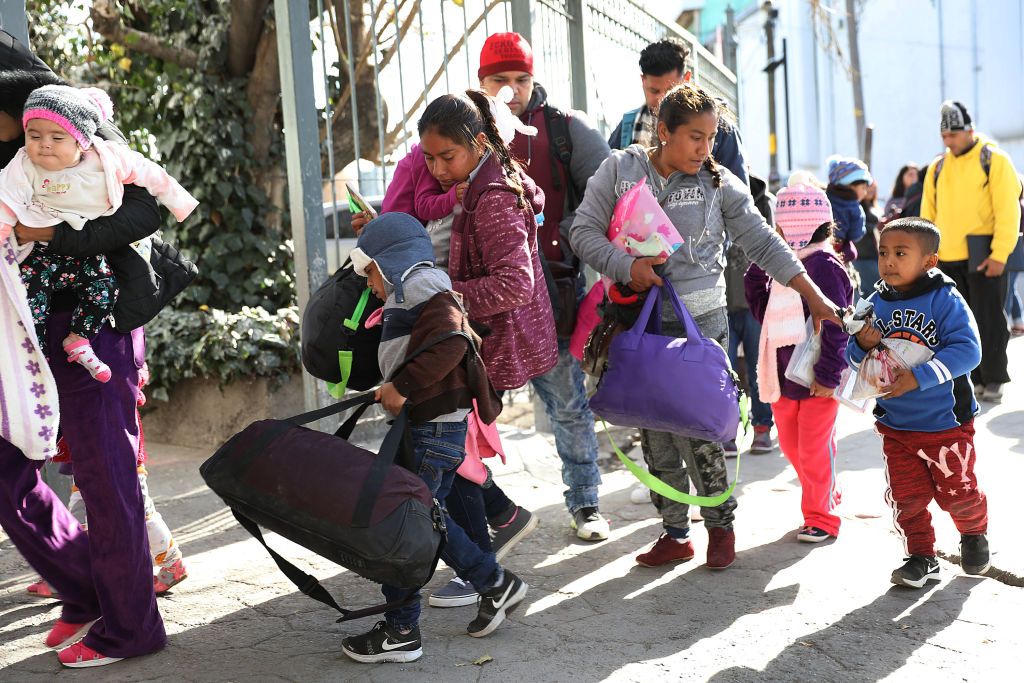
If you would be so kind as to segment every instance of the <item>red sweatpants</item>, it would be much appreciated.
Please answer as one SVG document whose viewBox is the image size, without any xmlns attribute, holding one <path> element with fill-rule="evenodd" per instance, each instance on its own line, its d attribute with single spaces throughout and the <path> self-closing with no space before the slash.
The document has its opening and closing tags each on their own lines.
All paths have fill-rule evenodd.
<svg viewBox="0 0 1024 683">
<path fill-rule="evenodd" d="M 886 494 L 887 501 L 894 510 L 894 522 L 904 538 L 906 553 L 913 555 L 935 556 L 935 536 L 928 505 L 934 498 L 942 510 L 949 512 L 960 534 L 982 534 L 987 532 L 987 499 L 979 488 L 974 471 L 975 454 L 973 445 L 974 427 L 971 421 L 960 427 L 936 433 L 899 431 L 876 422 L 877 430 L 881 436 L 889 488 Z"/>
<path fill-rule="evenodd" d="M 834 536 L 839 534 L 840 518 L 832 512 L 840 501 L 840 493 L 837 486 L 835 465 L 837 450 L 835 426 L 840 402 L 832 398 L 816 397 L 794 400 L 783 397 L 772 404 L 781 449 L 796 471 L 801 485 L 802 493 L 801 506 L 805 525 L 817 527 Z"/>
</svg>

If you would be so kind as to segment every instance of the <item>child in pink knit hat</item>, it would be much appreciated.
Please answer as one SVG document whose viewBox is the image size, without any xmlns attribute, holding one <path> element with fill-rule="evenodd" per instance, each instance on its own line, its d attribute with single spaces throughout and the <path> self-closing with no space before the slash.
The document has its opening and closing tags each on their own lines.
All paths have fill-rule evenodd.
<svg viewBox="0 0 1024 683">
<path fill-rule="evenodd" d="M 836 441 L 835 426 L 839 404 L 834 395 L 845 366 L 844 354 L 848 337 L 841 328 L 829 322 L 823 324 L 820 337 L 821 353 L 813 368 L 813 378 L 809 386 L 787 377 L 787 370 L 797 345 L 806 340 L 808 335 L 807 310 L 799 294 L 780 283 L 772 281 L 758 265 L 751 265 L 745 276 L 745 290 L 752 314 L 762 323 L 758 372 L 760 399 L 771 404 L 778 431 L 780 447 L 796 471 L 801 484 L 803 526 L 798 529 L 796 537 L 798 541 L 816 543 L 839 535 L 840 518 L 833 512 L 840 499 L 835 477 Z M 832 246 L 833 218 L 829 200 L 821 188 L 798 184 L 784 189 L 778 193 L 775 215 L 777 229 L 801 260 L 809 276 L 829 299 L 845 309 L 853 300 L 852 282 Z"/>
<path fill-rule="evenodd" d="M 50 85 L 33 90 L 26 101 L 22 118 L 26 144 L 0 174 L 0 241 L 6 240 L 16 222 L 33 229 L 66 223 L 78 231 L 90 220 L 114 213 L 122 203 L 125 182 L 145 187 L 182 222 L 199 203 L 159 166 L 121 145 L 107 142 L 95 136 L 98 127 L 111 118 L 113 106 L 109 97 L 100 89 Z M 89 342 L 112 317 L 118 294 L 117 282 L 103 255 L 80 258 L 53 254 L 44 243 L 31 243 L 19 248 L 20 274 L 24 282 L 38 349 L 50 356 L 45 333 L 54 291 L 73 290 L 80 303 L 73 313 L 70 334 L 61 342 L 69 362 L 79 363 L 99 382 L 111 380 L 110 368 L 98 358 Z M 149 240 L 132 245 L 148 260 Z M 14 264 L 5 259 L 0 268 L 15 268 Z"/>
</svg>

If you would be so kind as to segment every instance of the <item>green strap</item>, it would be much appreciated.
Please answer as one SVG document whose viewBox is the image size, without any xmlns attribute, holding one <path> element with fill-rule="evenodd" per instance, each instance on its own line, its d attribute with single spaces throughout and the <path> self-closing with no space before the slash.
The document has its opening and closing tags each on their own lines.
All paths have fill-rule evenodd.
<svg viewBox="0 0 1024 683">
<path fill-rule="evenodd" d="M 610 443 L 615 453 L 630 472 L 642 483 L 650 489 L 664 497 L 680 503 L 704 507 L 716 507 L 722 504 L 732 495 L 738 481 L 740 458 L 738 453 L 734 480 L 727 490 L 717 496 L 695 496 L 680 492 L 659 479 L 646 470 L 635 463 L 622 452 L 614 441 L 606 423 L 603 419 L 601 422 Z"/>
<path fill-rule="evenodd" d="M 326 382 L 329 394 L 336 399 L 341 399 L 344 395 L 346 391 L 348 382 L 350 378 L 352 369 L 353 355 L 351 350 L 339 350 L 339 366 L 341 373 L 341 381 L 337 383 Z"/>
<path fill-rule="evenodd" d="M 367 287 L 362 293 L 350 318 L 343 321 L 343 325 L 347 328 L 353 331 L 357 331 L 361 322 L 363 314 L 367 305 L 369 297 L 372 292 L 371 288 Z"/>
</svg>

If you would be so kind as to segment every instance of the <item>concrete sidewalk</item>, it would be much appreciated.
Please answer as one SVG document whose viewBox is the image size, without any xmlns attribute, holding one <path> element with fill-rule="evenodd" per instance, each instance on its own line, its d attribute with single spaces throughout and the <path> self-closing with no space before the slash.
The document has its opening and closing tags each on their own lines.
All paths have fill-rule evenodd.
<svg viewBox="0 0 1024 683">
<path fill-rule="evenodd" d="M 198 477 L 198 466 L 212 450 L 152 446 L 151 490 L 186 554 L 191 577 L 159 602 L 170 636 L 169 648 L 159 654 L 95 670 L 61 671 L 54 654 L 42 648 L 42 638 L 60 610 L 56 603 L 31 597 L 24 590 L 34 576 L 5 538 L 0 546 L 0 681 L 43 681 L 57 675 L 78 680 L 189 681 L 489 680 L 550 681 L 630 680 L 645 681 L 958 681 L 1019 679 L 1014 660 L 1024 645 L 1024 590 L 996 579 L 967 577 L 943 560 L 941 582 L 919 592 L 891 586 L 888 576 L 903 558 L 882 494 L 885 486 L 878 441 L 869 416 L 840 411 L 840 480 L 844 489 L 843 529 L 837 541 L 809 547 L 792 539 L 801 521 L 796 476 L 781 455 L 743 457 L 737 517 L 738 560 L 725 572 L 711 572 L 703 565 L 707 533 L 695 524 L 696 559 L 664 570 L 638 567 L 632 558 L 657 538 L 660 527 L 652 506 L 629 503 L 634 478 L 607 457 L 601 508 L 612 520 L 613 535 L 606 543 L 588 544 L 573 539 L 562 501 L 559 464 L 548 439 L 526 430 L 506 433 L 513 454 L 498 476 L 507 493 L 540 516 L 541 527 L 511 553 L 506 562 L 532 586 L 524 606 L 492 636 L 478 641 L 464 634 L 475 608 L 423 609 L 424 658 L 412 664 L 361 665 L 350 661 L 340 652 L 341 638 L 368 629 L 373 621 L 335 625 L 336 614 L 297 592 Z M 1019 482 L 1024 480 L 1024 383 L 1011 384 L 1001 406 L 988 406 L 978 421 L 978 478 L 990 498 L 992 560 L 1003 581 L 1018 582 L 1024 573 Z M 343 605 L 366 606 L 380 600 L 375 585 L 271 534 L 270 543 L 322 579 Z M 944 556 L 954 557 L 959 539 L 948 517 L 935 508 L 935 522 Z M 1024 378 L 1024 339 L 1011 342 L 1011 376 Z M 451 573 L 442 569 L 430 586 L 444 585 Z"/>
</svg>

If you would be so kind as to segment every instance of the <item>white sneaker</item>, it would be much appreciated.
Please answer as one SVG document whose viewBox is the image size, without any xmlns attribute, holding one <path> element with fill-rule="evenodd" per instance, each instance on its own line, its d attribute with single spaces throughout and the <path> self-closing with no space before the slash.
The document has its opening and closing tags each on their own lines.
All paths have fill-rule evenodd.
<svg viewBox="0 0 1024 683">
<path fill-rule="evenodd" d="M 630 499 L 631 503 L 639 505 L 651 502 L 650 491 L 644 484 L 637 484 L 632 490 L 630 494 Z"/>
<path fill-rule="evenodd" d="M 573 515 L 570 527 L 575 530 L 579 539 L 590 541 L 598 541 L 605 540 L 609 537 L 610 529 L 609 523 L 598 511 L 594 506 L 578 509 Z"/>
</svg>

